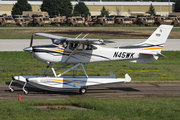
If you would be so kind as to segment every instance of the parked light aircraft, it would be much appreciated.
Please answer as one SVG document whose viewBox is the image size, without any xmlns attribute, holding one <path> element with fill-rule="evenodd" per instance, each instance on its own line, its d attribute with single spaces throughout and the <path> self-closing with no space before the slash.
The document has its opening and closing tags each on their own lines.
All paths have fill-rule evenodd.
<svg viewBox="0 0 180 120">
<path fill-rule="evenodd" d="M 23 90 L 25 94 L 28 94 L 28 91 L 24 89 L 27 84 L 31 86 L 46 90 L 55 91 L 62 91 L 66 90 L 73 91 L 78 91 L 81 93 L 86 93 L 87 88 L 106 85 L 129 82 L 131 81 L 131 77 L 126 73 L 125 78 L 116 78 L 114 74 L 110 71 L 110 76 L 88 76 L 85 69 L 84 70 L 83 64 L 89 63 L 111 61 L 115 61 L 119 60 L 137 63 L 146 63 L 159 59 L 157 58 L 165 56 L 160 53 L 168 37 L 173 26 L 167 25 L 160 25 L 155 31 L 145 42 L 139 44 L 128 46 L 119 47 L 113 48 L 104 48 L 98 44 L 105 44 L 105 42 L 110 42 L 100 39 L 86 39 L 86 34 L 83 38 L 79 38 L 80 35 L 75 38 L 69 38 L 53 35 L 42 33 L 36 33 L 35 35 L 46 37 L 52 39 L 52 44 L 48 45 L 32 46 L 33 40 L 33 34 L 30 43 L 30 47 L 24 48 L 24 51 L 28 52 L 35 58 L 40 61 L 47 63 L 47 67 L 44 72 L 41 76 L 29 75 L 25 76 L 14 76 L 12 80 L 9 85 L 10 92 L 13 92 L 15 90 L 10 86 L 14 80 L 19 83 L 23 85 Z M 75 75 L 75 71 L 77 66 L 81 66 L 84 72 L 85 76 L 79 76 Z M 65 68 L 72 64 L 75 65 L 58 75 L 56 71 L 62 68 Z M 61 68 L 54 69 L 51 63 L 55 63 L 64 64 Z M 73 69 L 73 76 L 65 76 L 64 74 Z M 52 71 L 48 72 L 46 71 L 50 66 Z M 53 76 L 47 75 L 53 72 Z"/>
</svg>

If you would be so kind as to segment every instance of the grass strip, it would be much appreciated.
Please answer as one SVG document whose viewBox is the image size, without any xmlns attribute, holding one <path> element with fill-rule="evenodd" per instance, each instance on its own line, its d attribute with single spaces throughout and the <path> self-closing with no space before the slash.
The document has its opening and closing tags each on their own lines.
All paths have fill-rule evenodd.
<svg viewBox="0 0 180 120">
<path fill-rule="evenodd" d="M 175 120 L 180 118 L 180 113 L 179 115 L 180 110 L 179 105 L 180 107 L 180 98 L 164 98 L 162 99 L 132 99 L 112 100 L 108 100 L 86 99 L 64 100 L 42 101 L 38 101 L 32 100 L 24 101 L 18 102 L 20 101 L 14 101 L 10 100 L 6 101 L 0 101 L 0 119 L 12 120 L 27 119 L 46 120 L 59 119 L 68 120 L 66 119 L 79 120 L 97 120 L 95 119 L 102 120 L 130 119 L 147 120 L 168 120 L 170 119 Z M 46 106 L 55 105 L 71 105 L 86 108 L 89 110 L 71 110 L 67 109 L 63 110 L 61 109 L 57 110 L 53 110 L 43 111 L 39 109 L 33 107 L 31 106 L 36 106 L 38 105 L 48 105 Z"/>
<path fill-rule="evenodd" d="M 49 27 L 48 29 L 36 28 L 38 29 L 0 29 L 0 39 L 30 39 L 32 33 L 39 33 L 39 32 L 57 35 L 66 37 L 70 37 L 74 38 L 78 35 L 83 32 L 85 36 L 85 34 L 89 33 L 89 36 L 88 34 L 87 38 L 114 39 L 145 39 L 149 37 L 155 30 L 158 27 L 152 27 L 154 28 L 148 27 L 141 27 L 143 28 L 135 27 L 114 27 L 106 28 L 90 27 L 79 28 L 77 27 L 75 28 L 67 27 L 63 29 L 57 29 Z M 173 29 L 170 34 L 169 39 L 180 39 L 179 32 L 180 32 L 180 28 L 173 28 Z M 37 39 L 44 39 L 44 37 L 35 36 L 34 38 Z"/>
</svg>

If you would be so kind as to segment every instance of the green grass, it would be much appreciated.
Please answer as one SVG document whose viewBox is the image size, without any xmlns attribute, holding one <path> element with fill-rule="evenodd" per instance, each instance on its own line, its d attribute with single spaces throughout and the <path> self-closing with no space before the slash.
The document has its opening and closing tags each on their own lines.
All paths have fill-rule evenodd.
<svg viewBox="0 0 180 120">
<path fill-rule="evenodd" d="M 164 98 L 162 99 L 133 99 L 111 100 L 107 100 L 85 99 L 74 99 L 64 100 L 42 101 L 37 101 L 33 100 L 25 101 L 21 101 L 21 102 L 9 100 L 7 101 L 0 101 L 0 119 L 3 120 L 17 120 L 21 119 L 23 120 L 27 119 L 46 120 L 51 120 L 55 119 L 66 120 L 68 119 L 75 120 L 117 120 L 121 119 L 124 120 L 128 119 L 139 120 L 176 120 L 180 118 L 180 113 L 179 115 L 180 110 L 179 105 L 180 107 L 180 98 Z M 48 105 L 46 106 L 53 105 L 70 105 L 87 108 L 89 110 L 68 110 L 70 109 L 62 110 L 53 110 L 43 111 L 39 109 L 32 107 L 36 105 Z"/>
<path fill-rule="evenodd" d="M 31 36 L 33 32 L 34 34 L 36 30 L 31 29 L 33 30 L 25 29 L 26 30 L 22 29 L 1 29 L 0 32 L 0 36 L 1 34 L 0 39 L 31 39 Z M 40 37 L 36 36 L 36 39 L 42 38 L 44 37 Z"/>
<path fill-rule="evenodd" d="M 176 120 L 180 118 L 180 107 L 180 98 L 172 98 L 154 99 L 150 98 L 140 99 L 132 99 L 110 100 L 104 100 L 84 98 L 81 96 L 76 96 L 66 100 L 40 101 L 35 100 L 21 101 L 21 102 L 10 100 L 0 100 L 0 120 L 17 120 L 21 119 L 23 120 L 27 119 L 46 120 L 59 119 L 64 120 L 68 119 L 81 120 L 92 120 L 96 119 L 101 120 L 133 120 Z M 159 58 L 159 60 L 151 62 L 147 64 L 138 64 L 125 62 L 121 61 L 117 61 L 97 63 L 86 64 L 85 68 L 89 76 L 90 75 L 109 75 L 110 70 L 118 77 L 124 77 L 125 73 L 128 73 L 131 77 L 133 81 L 165 81 L 163 82 L 172 81 L 180 81 L 180 68 L 178 67 L 180 63 L 180 51 L 163 51 L 162 53 L 168 57 L 166 58 Z M 10 82 L 12 76 L 17 75 L 40 75 L 45 71 L 46 64 L 36 60 L 35 58 L 31 57 L 29 53 L 23 52 L 0 52 L 0 83 L 5 82 Z M 28 28 L 23 30 L 15 29 L 0 29 L 0 35 L 1 33 L 0 39 L 30 39 L 31 33 L 40 32 L 55 32 L 57 33 L 63 30 L 53 30 L 53 28 L 49 27 L 48 30 L 40 29 L 28 30 Z M 125 28 L 119 28 L 115 27 L 114 31 L 119 30 L 139 31 L 143 33 L 144 31 L 150 34 L 157 28 L 146 27 L 140 28 L 129 27 Z M 81 110 L 60 109 L 54 110 L 50 105 L 70 105 L 87 108 L 88 110 L 85 111 Z M 107 38 L 111 39 L 118 38 L 136 38 L 134 37 L 121 37 L 114 35 L 113 36 L 107 35 L 103 36 L 99 35 L 93 35 L 88 38 Z M 178 28 L 174 28 L 171 33 L 173 33 L 170 38 L 179 38 L 178 36 L 180 29 Z M 45 105 L 52 109 L 47 111 L 43 111 L 33 107 L 39 105 L 37 106 Z M 67 35 L 67 34 L 63 36 L 74 37 L 78 35 Z M 81 71 L 77 71 L 77 75 L 83 75 Z M 62 65 L 57 64 L 53 64 L 54 67 L 58 67 Z M 79 33 L 85 30 L 79 30 L 75 29 L 74 31 L 79 31 Z M 35 39 L 40 38 L 45 38 L 36 36 Z M 68 75 L 72 74 L 72 71 L 67 73 Z M 112 28 L 107 29 L 112 31 Z M 138 37 L 141 38 L 148 38 L 146 37 Z M 63 71 L 62 69 L 59 73 Z"/>
<path fill-rule="evenodd" d="M 145 64 L 132 63 L 121 61 L 102 62 L 98 63 L 92 63 L 84 65 L 88 75 L 100 75 L 102 76 L 107 75 L 108 77 L 110 70 L 114 73 L 116 77 L 120 78 L 124 78 L 124 76 L 127 72 L 131 77 L 133 82 L 134 81 L 165 81 L 163 82 L 172 81 L 180 81 L 180 67 L 178 67 L 180 63 L 180 51 L 164 51 L 161 53 L 168 57 L 162 57 L 155 61 Z M 0 83 L 5 82 L 10 82 L 12 76 L 21 75 L 42 75 L 47 65 L 47 64 L 44 63 L 39 61 L 32 57 L 29 53 L 25 52 L 0 52 Z M 84 75 L 82 71 L 78 71 L 77 70 L 76 75 Z M 53 64 L 54 68 L 60 67 L 62 65 L 60 64 Z M 71 76 L 72 72 L 73 71 L 71 71 L 66 74 Z M 57 72 L 59 74 L 65 70 L 61 70 Z"/>
<path fill-rule="evenodd" d="M 87 37 L 87 38 L 91 38 L 110 39 L 145 39 L 149 37 L 154 31 L 157 27 L 116 27 L 112 27 L 108 28 L 108 27 L 103 28 L 95 27 L 85 27 L 81 28 L 75 27 L 75 29 L 73 29 L 70 27 L 65 27 L 58 29 L 53 28 L 55 27 L 48 27 L 43 29 L 38 27 L 36 28 L 38 29 L 29 29 L 28 27 L 24 29 L 15 29 L 17 28 L 11 29 L 0 29 L 0 39 L 30 39 L 32 33 L 37 33 L 39 32 L 53 34 L 61 36 L 70 37 L 74 38 L 78 35 L 83 32 L 85 34 L 90 33 Z M 178 39 L 180 38 L 179 35 L 180 28 L 176 28 L 174 27 L 171 32 L 169 38 L 170 39 Z M 38 39 L 45 39 L 44 37 L 36 36 L 33 38 Z"/>
</svg>

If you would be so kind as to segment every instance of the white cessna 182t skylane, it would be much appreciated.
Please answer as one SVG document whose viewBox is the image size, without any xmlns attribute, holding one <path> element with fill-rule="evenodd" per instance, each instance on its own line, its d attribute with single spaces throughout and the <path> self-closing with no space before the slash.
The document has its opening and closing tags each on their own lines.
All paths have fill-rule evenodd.
<svg viewBox="0 0 180 120">
<path fill-rule="evenodd" d="M 53 91 L 78 91 L 81 93 L 85 93 L 88 87 L 90 87 L 121 83 L 130 82 L 131 80 L 130 76 L 126 73 L 125 78 L 116 78 L 114 74 L 110 71 L 110 76 L 88 76 L 83 66 L 83 64 L 87 63 L 100 62 L 120 60 L 125 61 L 139 63 L 146 63 L 159 59 L 157 58 L 165 56 L 160 53 L 168 37 L 173 26 L 167 25 L 160 25 L 156 30 L 146 41 L 140 44 L 129 46 L 120 47 L 112 48 L 105 48 L 98 45 L 99 44 L 104 44 L 105 41 L 101 39 L 85 39 L 86 35 L 82 38 L 78 38 L 80 35 L 75 38 L 69 38 L 53 35 L 42 33 L 36 33 L 35 35 L 46 37 L 51 39 L 53 43 L 50 45 L 32 46 L 33 40 L 33 34 L 31 40 L 30 47 L 24 48 L 24 51 L 29 52 L 37 59 L 48 64 L 46 69 L 41 76 L 14 76 L 12 80 L 9 85 L 9 88 L 12 93 L 14 91 L 11 85 L 14 80 L 19 83 L 23 85 L 23 90 L 25 94 L 28 94 L 28 91 L 24 89 L 27 84 L 31 86 L 46 90 Z M 80 65 L 84 72 L 85 76 L 75 76 L 75 68 Z M 62 68 L 65 68 L 72 63 L 74 66 L 70 68 L 66 68 L 68 69 L 62 73 L 57 75 L 56 71 Z M 51 63 L 55 63 L 64 64 L 64 66 L 57 69 L 54 69 Z M 64 76 L 64 74 L 73 69 L 73 76 Z M 47 70 L 50 66 L 53 71 L 47 72 Z M 48 76 L 49 73 L 53 73 L 55 75 Z"/>
</svg>

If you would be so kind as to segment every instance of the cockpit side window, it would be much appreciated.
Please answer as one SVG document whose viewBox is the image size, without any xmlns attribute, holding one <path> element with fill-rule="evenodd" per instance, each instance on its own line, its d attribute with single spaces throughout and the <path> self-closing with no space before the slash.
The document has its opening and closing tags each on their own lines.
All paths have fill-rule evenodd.
<svg viewBox="0 0 180 120">
<path fill-rule="evenodd" d="M 86 45 L 84 46 L 85 50 L 93 50 L 97 49 L 95 46 L 91 45 Z"/>
<path fill-rule="evenodd" d="M 55 44 L 62 47 L 66 48 L 68 44 L 69 43 L 65 41 L 67 40 L 58 40 L 55 42 L 53 43 Z"/>
<path fill-rule="evenodd" d="M 69 49 L 74 50 L 78 45 L 78 43 L 70 43 Z"/>
<path fill-rule="evenodd" d="M 78 49 L 79 50 L 83 50 L 84 48 L 84 44 L 81 44 Z"/>
<path fill-rule="evenodd" d="M 93 50 L 97 49 L 95 46 L 87 44 L 81 44 L 78 48 L 77 50 Z M 80 44 L 78 43 L 70 43 L 69 48 L 69 49 L 73 50 Z"/>
<path fill-rule="evenodd" d="M 66 48 L 67 48 L 68 44 L 68 42 L 67 41 L 63 43 L 63 47 Z"/>
</svg>

